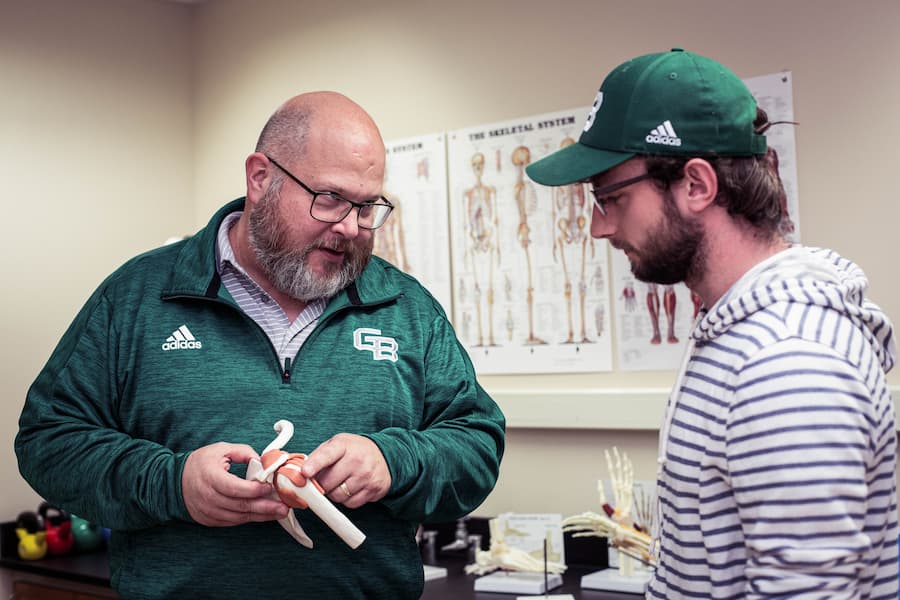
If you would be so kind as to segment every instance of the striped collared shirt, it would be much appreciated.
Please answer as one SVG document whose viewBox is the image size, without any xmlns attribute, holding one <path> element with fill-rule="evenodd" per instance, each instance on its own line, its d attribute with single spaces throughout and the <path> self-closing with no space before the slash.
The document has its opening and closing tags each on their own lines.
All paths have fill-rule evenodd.
<svg viewBox="0 0 900 600">
<path fill-rule="evenodd" d="M 326 299 L 318 299 L 311 302 L 292 323 L 278 303 L 254 281 L 238 263 L 229 239 L 228 233 L 242 213 L 238 211 L 228 215 L 219 228 L 217 242 L 217 268 L 223 284 L 241 309 L 263 329 L 279 356 L 281 364 L 288 364 L 285 359 L 293 359 L 308 336 L 313 330 L 327 303 Z"/>
</svg>

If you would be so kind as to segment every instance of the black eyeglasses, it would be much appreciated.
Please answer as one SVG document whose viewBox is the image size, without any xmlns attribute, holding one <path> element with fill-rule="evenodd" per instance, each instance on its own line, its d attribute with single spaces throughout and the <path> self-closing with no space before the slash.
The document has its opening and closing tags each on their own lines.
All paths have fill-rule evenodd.
<svg viewBox="0 0 900 600">
<path fill-rule="evenodd" d="M 641 175 L 602 187 L 598 188 L 591 187 L 590 190 L 594 197 L 594 202 L 601 215 L 606 216 L 607 212 L 603 198 L 614 192 L 636 183 L 642 181 L 651 177 L 649 173 Z"/>
<path fill-rule="evenodd" d="M 277 167 L 313 197 L 310 206 L 310 215 L 315 219 L 322 222 L 331 223 L 341 222 L 354 208 L 358 209 L 357 223 L 360 228 L 373 230 L 378 228 L 384 224 L 394 207 L 392 203 L 382 196 L 373 201 L 360 203 L 349 200 L 333 192 L 323 192 L 313 190 L 271 157 L 266 155 L 269 161 Z"/>
</svg>

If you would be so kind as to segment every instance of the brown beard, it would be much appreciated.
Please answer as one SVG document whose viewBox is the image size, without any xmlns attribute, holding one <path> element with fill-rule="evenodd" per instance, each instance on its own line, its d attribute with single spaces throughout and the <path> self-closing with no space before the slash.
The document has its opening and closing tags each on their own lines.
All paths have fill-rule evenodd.
<svg viewBox="0 0 900 600">
<path fill-rule="evenodd" d="M 669 191 L 663 198 L 663 207 L 665 218 L 647 237 L 648 241 L 643 249 L 638 252 L 633 248 L 629 248 L 637 257 L 631 261 L 631 271 L 637 279 L 646 282 L 669 285 L 691 280 L 696 280 L 703 268 L 705 249 L 704 231 L 698 223 L 682 217 L 675 207 L 674 199 Z"/>
</svg>

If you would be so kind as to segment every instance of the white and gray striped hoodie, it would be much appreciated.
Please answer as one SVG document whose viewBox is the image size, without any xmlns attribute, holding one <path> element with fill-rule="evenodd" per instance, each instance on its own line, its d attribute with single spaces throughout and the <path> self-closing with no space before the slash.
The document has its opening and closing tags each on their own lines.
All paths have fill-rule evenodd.
<svg viewBox="0 0 900 600">
<path fill-rule="evenodd" d="M 781 598 L 898 599 L 898 535 L 895 475 L 896 461 L 895 414 L 885 374 L 894 364 L 893 327 L 886 316 L 863 296 L 868 283 L 861 268 L 832 251 L 794 246 L 749 270 L 695 325 L 683 368 L 669 400 L 660 441 L 658 492 L 661 512 L 660 564 L 648 589 L 647 598 Z"/>
</svg>

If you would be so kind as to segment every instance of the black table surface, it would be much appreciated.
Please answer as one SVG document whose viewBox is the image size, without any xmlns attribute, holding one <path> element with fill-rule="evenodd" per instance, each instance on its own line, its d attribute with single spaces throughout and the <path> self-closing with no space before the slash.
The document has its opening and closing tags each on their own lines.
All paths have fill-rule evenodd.
<svg viewBox="0 0 900 600">
<path fill-rule="evenodd" d="M 33 573 L 51 577 L 57 577 L 71 581 L 104 586 L 110 585 L 108 556 L 104 550 L 81 554 L 74 554 L 59 556 L 48 556 L 38 560 L 23 560 L 17 557 L 0 557 L 0 567 Z"/>
<path fill-rule="evenodd" d="M 106 552 L 93 552 L 93 553 L 44 558 L 36 561 L 26 561 L 16 558 L 0 558 L 0 566 L 68 580 L 109 586 L 109 570 Z M 474 591 L 475 575 L 469 575 L 464 572 L 465 560 L 452 558 L 440 560 L 439 565 L 448 568 L 448 577 L 430 580 L 425 582 L 422 600 L 502 600 L 506 598 L 515 598 L 516 594 Z M 563 577 L 563 586 L 550 590 L 549 594 L 570 594 L 577 600 L 636 600 L 642 596 L 617 592 L 580 589 L 581 576 L 597 569 L 577 566 L 568 568 Z"/>
<path fill-rule="evenodd" d="M 10 538 L 9 524 L 4 522 L 0 528 L 0 537 L 4 543 L 0 547 L 0 567 L 90 584 L 109 586 L 109 567 L 108 556 L 105 550 L 81 554 L 73 554 L 61 556 L 48 556 L 39 560 L 21 560 L 15 552 L 15 540 Z M 502 600 L 517 598 L 516 594 L 488 592 L 475 592 L 474 587 L 476 576 L 465 573 L 466 557 L 441 554 L 435 564 L 447 568 L 448 576 L 425 582 L 422 600 Z M 563 576 L 563 585 L 549 591 L 549 595 L 570 594 L 577 600 L 638 600 L 642 595 L 618 592 L 584 589 L 580 587 L 581 576 L 605 567 L 605 544 L 603 546 L 603 564 L 570 564 Z M 596 544 L 598 540 L 571 540 L 566 537 L 567 557 L 585 555 L 574 542 Z M 597 554 L 596 546 L 588 546 L 587 556 Z M 537 600 L 544 596 L 536 595 Z"/>
</svg>

